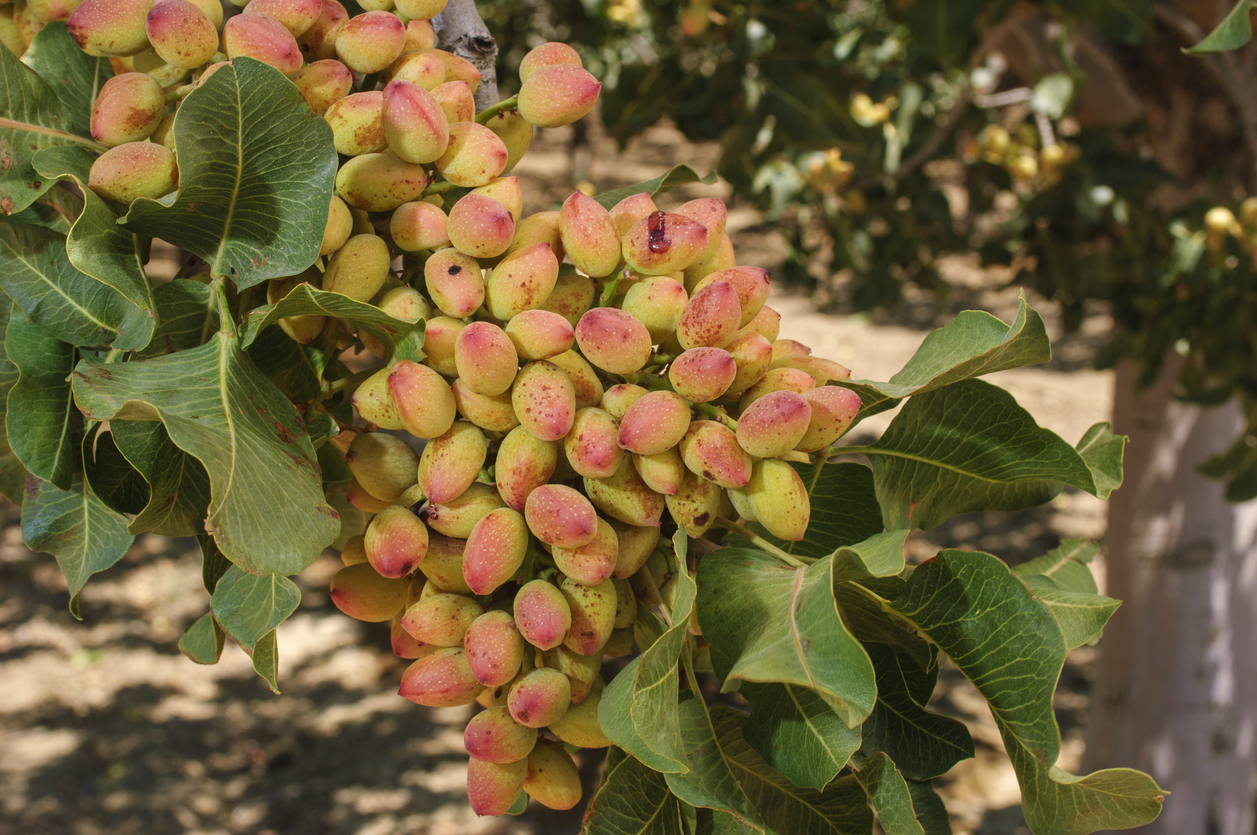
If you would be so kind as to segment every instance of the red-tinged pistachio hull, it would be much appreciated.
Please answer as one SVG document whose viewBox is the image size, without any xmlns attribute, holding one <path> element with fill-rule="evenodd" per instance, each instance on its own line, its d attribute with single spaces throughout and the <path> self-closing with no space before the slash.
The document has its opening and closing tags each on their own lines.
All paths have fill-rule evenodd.
<svg viewBox="0 0 1257 835">
<path fill-rule="evenodd" d="M 603 277 L 611 274 L 621 261 L 621 242 L 610 213 L 596 201 L 578 191 L 565 200 L 559 212 L 559 232 L 566 255 L 579 270 L 593 277 Z"/>
<path fill-rule="evenodd" d="M 104 152 L 91 166 L 88 185 L 94 192 L 108 200 L 128 204 L 141 197 L 155 199 L 173 191 L 178 185 L 178 172 L 174 154 L 163 146 L 148 142 L 138 142 L 121 145 Z"/>
<path fill-rule="evenodd" d="M 417 641 L 400 625 L 401 618 L 399 614 L 393 618 L 390 624 L 390 634 L 391 648 L 396 656 L 410 660 L 416 660 L 438 650 L 439 648 Z"/>
<path fill-rule="evenodd" d="M 402 579 L 392 579 L 381 577 L 367 562 L 344 567 L 334 575 L 331 581 L 330 596 L 337 608 L 350 617 L 367 622 L 384 622 L 390 620 L 401 611 L 406 603 L 409 581 Z"/>
<path fill-rule="evenodd" d="M 472 758 L 469 762 L 467 774 L 467 793 L 470 807 L 479 816 L 496 816 L 505 814 L 514 804 L 527 779 L 527 759 L 505 764 L 492 763 Z"/>
<path fill-rule="evenodd" d="M 508 208 L 514 221 L 518 224 L 521 218 L 523 207 L 523 193 L 517 177 L 507 176 L 501 176 L 486 184 L 472 189 L 471 193 L 488 197 L 497 200 Z"/>
<path fill-rule="evenodd" d="M 361 383 L 353 395 L 352 401 L 360 416 L 369 423 L 386 430 L 401 430 L 403 425 L 389 394 L 387 381 L 390 369 L 382 368 Z"/>
<path fill-rule="evenodd" d="M 390 219 L 390 234 L 398 248 L 410 252 L 441 249 L 450 246 L 447 227 L 448 219 L 446 214 L 439 206 L 423 201 L 411 201 L 403 204 L 395 209 Z"/>
<path fill-rule="evenodd" d="M 668 339 L 676 330 L 689 297 L 683 285 L 674 279 L 666 276 L 655 276 L 636 282 L 628 289 L 622 304 L 622 309 L 641 322 L 646 328 L 653 342 L 661 343 Z"/>
<path fill-rule="evenodd" d="M 689 403 L 676 393 L 665 391 L 655 391 L 643 396 L 630 406 L 621 420 L 617 443 L 623 448 L 640 455 L 655 455 L 677 445 L 688 429 L 691 417 Z"/>
<path fill-rule="evenodd" d="M 546 727 L 560 720 L 570 708 L 571 686 L 568 677 L 557 670 L 542 667 L 533 669 L 524 674 L 512 687 L 507 698 L 507 706 L 515 721 L 528 727 L 539 728 Z"/>
<path fill-rule="evenodd" d="M 569 465 L 580 476 L 590 478 L 605 478 L 611 476 L 619 467 L 625 453 L 617 444 L 618 427 L 611 415 L 597 407 L 587 407 L 576 412 L 572 428 L 564 439 L 564 449 Z"/>
<path fill-rule="evenodd" d="M 386 85 L 383 91 L 382 120 L 384 133 L 390 151 L 408 162 L 423 164 L 432 163 L 445 153 L 449 140 L 449 125 L 446 115 L 434 97 L 422 87 L 402 79 L 395 79 Z"/>
<path fill-rule="evenodd" d="M 682 347 L 686 349 L 705 346 L 723 348 L 733 340 L 741 324 L 741 304 L 734 286 L 726 281 L 717 281 L 695 292 L 685 306 L 676 330 L 676 337 Z"/>
<path fill-rule="evenodd" d="M 744 392 L 739 402 L 739 413 L 746 412 L 755 401 L 775 391 L 790 391 L 801 394 L 815 387 L 815 381 L 812 376 L 801 370 L 789 368 L 776 368 L 768 371 L 753 385 Z"/>
<path fill-rule="evenodd" d="M 437 169 L 448 181 L 459 187 L 472 188 L 487 184 L 502 174 L 509 158 L 509 153 L 503 141 L 489 129 L 473 121 L 451 123 L 449 127 L 450 140 L 445 152 L 435 163 Z"/>
<path fill-rule="evenodd" d="M 383 95 L 378 91 L 366 91 L 347 95 L 331 104 L 323 115 L 332 129 L 334 146 L 339 154 L 354 156 L 382 151 L 386 146 L 381 114 Z"/>
<path fill-rule="evenodd" d="M 425 589 L 425 594 L 430 589 L 438 589 L 457 594 L 472 594 L 463 577 L 463 569 L 465 541 L 444 536 L 433 532 L 430 537 L 428 554 L 420 564 L 420 570 L 430 582 Z"/>
<path fill-rule="evenodd" d="M 521 425 L 508 433 L 499 446 L 495 466 L 496 483 L 499 494 L 508 507 L 523 512 L 528 495 L 536 488 L 548 482 L 557 467 L 558 449 L 556 442 L 538 439 L 527 427 Z"/>
<path fill-rule="evenodd" d="M 386 76 L 388 81 L 406 81 L 431 92 L 444 83 L 446 76 L 444 63 L 435 53 L 406 50 L 389 66 Z M 447 127 L 453 120 L 447 119 Z"/>
<path fill-rule="evenodd" d="M 657 211 L 634 224 L 622 239 L 624 259 L 634 272 L 644 275 L 666 275 L 680 272 L 697 260 L 707 251 L 707 230 L 699 223 L 683 215 L 661 211 Z"/>
<path fill-rule="evenodd" d="M 525 655 L 525 643 L 509 612 L 494 610 L 485 613 L 474 621 L 464 637 L 464 646 L 470 667 L 477 680 L 489 687 L 498 687 L 512 681 L 520 671 Z M 479 756 L 470 750 L 472 756 Z"/>
<path fill-rule="evenodd" d="M 522 313 L 538 309 L 548 299 L 554 288 L 558 277 L 559 264 L 548 242 L 539 242 L 507 254 L 491 272 L 486 285 L 486 306 L 491 316 L 502 321 L 509 322 Z"/>
<path fill-rule="evenodd" d="M 605 390 L 598 406 L 618 421 L 624 416 L 630 406 L 642 397 L 649 393 L 648 389 L 638 385 L 625 383 L 613 386 Z"/>
<path fill-rule="evenodd" d="M 850 369 L 834 361 L 814 356 L 792 356 L 776 359 L 770 366 L 770 371 L 781 368 L 788 368 L 802 371 L 810 375 L 818 387 L 832 381 L 845 380 L 850 378 Z"/>
<path fill-rule="evenodd" d="M 385 69 L 396 60 L 401 53 L 405 42 L 405 27 L 399 18 L 390 12 L 382 11 L 369 11 L 348 20 L 336 35 L 335 46 L 337 57 L 352 70 L 357 73 L 374 73 Z"/>
<path fill-rule="evenodd" d="M 485 287 L 482 270 L 476 259 L 450 246 L 430 255 L 424 266 L 425 287 L 429 297 L 442 313 L 452 318 L 461 319 L 467 318 L 481 306 L 485 297 Z M 397 211 L 411 205 L 428 205 L 420 203 L 411 203 L 402 205 Z"/>
<path fill-rule="evenodd" d="M 442 82 L 429 90 L 446 116 L 448 124 L 463 122 L 474 121 L 476 115 L 474 97 L 467 82 L 459 80 Z M 505 170 L 509 171 L 511 165 L 509 159 Z"/>
<path fill-rule="evenodd" d="M 741 309 L 741 318 L 739 322 L 739 328 L 749 325 L 761 311 L 769 295 L 771 272 L 760 268 L 743 266 L 719 270 L 708 275 L 695 286 L 695 293 L 718 281 L 728 281 L 733 287 L 738 297 Z"/>
<path fill-rule="evenodd" d="M 450 208 L 447 229 L 451 243 L 457 250 L 475 258 L 492 258 L 503 254 L 514 236 L 515 222 L 508 208 L 497 200 L 481 195 L 467 194 Z"/>
<path fill-rule="evenodd" d="M 543 740 L 533 749 L 527 760 L 527 774 L 524 784 L 524 790 L 529 796 L 548 808 L 558 810 L 570 809 L 580 801 L 582 792 L 579 773 L 573 760 L 559 745 Z"/>
<path fill-rule="evenodd" d="M 343 64 L 333 59 L 326 59 L 309 64 L 296 75 L 294 82 L 313 112 L 323 116 L 333 104 L 349 95 L 352 89 L 353 75 Z"/>
<path fill-rule="evenodd" d="M 439 374 L 427 366 L 408 360 L 400 360 L 393 365 L 387 377 L 387 391 L 402 427 L 411 434 L 421 438 L 434 438 L 445 434 L 453 425 L 456 415 L 456 402 L 450 387 Z"/>
<path fill-rule="evenodd" d="M 688 537 L 702 537 L 712 526 L 718 516 L 723 489 L 716 483 L 688 471 L 676 494 L 666 497 L 668 511 L 678 526 L 685 530 Z"/>
<path fill-rule="evenodd" d="M 810 424 L 812 410 L 808 400 L 802 395 L 792 391 L 784 390 L 770 393 L 756 400 L 740 415 L 736 434 L 738 442 L 747 453 L 759 458 L 769 458 L 781 456 L 795 448 L 803 438 Z"/>
<path fill-rule="evenodd" d="M 406 51 L 426 49 L 433 49 L 436 44 L 436 37 L 430 20 L 411 18 L 406 25 L 406 38 L 404 47 Z"/>
<path fill-rule="evenodd" d="M 523 514 L 511 508 L 497 508 L 487 514 L 477 522 L 468 536 L 463 561 L 463 577 L 468 587 L 476 594 L 487 595 L 512 579 L 521 567 L 528 552 L 529 532 Z"/>
<path fill-rule="evenodd" d="M 576 398 L 574 386 L 569 375 L 558 366 L 549 361 L 537 361 L 525 365 L 516 376 L 511 392 L 512 405 L 521 426 L 538 439 L 544 441 L 556 441 L 567 435 L 573 424 L 576 411 Z"/>
<path fill-rule="evenodd" d="M 354 476 L 368 492 L 380 499 L 392 503 L 408 488 L 416 482 L 416 469 L 420 461 L 419 455 L 404 441 L 397 437 L 376 432 L 367 432 L 359 435 L 353 440 L 346 455 L 346 460 Z"/>
<path fill-rule="evenodd" d="M 524 513 L 529 528 L 536 537 L 546 544 L 569 549 L 579 548 L 592 540 L 597 535 L 597 515 L 589 499 L 571 487 L 555 484 L 548 484 L 535 488 L 527 498 Z"/>
<path fill-rule="evenodd" d="M 315 21 L 298 39 L 299 48 L 307 61 L 312 62 L 337 58 L 335 46 L 336 38 L 348 19 L 348 14 L 342 5 L 334 0 L 321 0 L 319 15 Z"/>
<path fill-rule="evenodd" d="M 518 96 L 518 109 L 522 117 L 536 127 L 547 128 L 559 127 L 573 123 L 589 113 L 596 102 L 602 85 L 592 74 L 582 68 L 568 64 L 555 64 L 539 68 L 522 83 Z"/>
<path fill-rule="evenodd" d="M 484 688 L 471 674 L 463 648 L 451 647 L 438 650 L 413 662 L 403 675 L 398 694 L 417 704 L 430 707 L 453 707 L 472 703 Z"/>
<path fill-rule="evenodd" d="M 473 622 L 484 613 L 484 608 L 472 598 L 458 594 L 438 593 L 421 599 L 409 607 L 401 618 L 401 626 L 418 641 L 438 647 L 457 647 L 462 646 L 465 634 Z"/>
<path fill-rule="evenodd" d="M 384 509 L 371 520 L 364 535 L 364 548 L 370 565 L 382 576 L 390 578 L 400 578 L 409 575 L 426 555 L 429 539 L 428 527 L 407 508 L 394 505 Z"/>
<path fill-rule="evenodd" d="M 513 604 L 514 619 L 521 636 L 530 644 L 543 650 L 550 650 L 561 645 L 571 625 L 571 611 L 566 599 L 558 588 L 544 580 L 534 580 L 527 583 L 517 592 Z"/>
<path fill-rule="evenodd" d="M 518 71 L 521 82 L 543 67 L 561 64 L 583 67 L 583 63 L 578 52 L 568 44 L 559 42 L 547 42 L 532 48 L 521 60 Z"/>
<path fill-rule="evenodd" d="M 152 0 L 84 0 L 67 19 L 67 27 L 78 46 L 89 55 L 99 57 L 123 57 L 138 54 L 149 46 L 145 27 L 147 14 L 153 7 Z"/>
<path fill-rule="evenodd" d="M 651 337 L 645 326 L 630 314 L 617 308 L 597 307 L 585 313 L 575 328 L 576 341 L 587 360 L 603 370 L 613 374 L 626 375 L 641 369 L 650 358 L 652 347 Z"/>
<path fill-rule="evenodd" d="M 627 524 L 642 526 L 658 526 L 665 507 L 664 497 L 650 488 L 640 477 L 632 463 L 626 457 L 615 474 L 605 479 L 584 479 L 584 486 L 591 502 L 604 513 Z"/>
<path fill-rule="evenodd" d="M 642 192 L 625 198 L 618 203 L 609 210 L 619 236 L 623 237 L 638 222 L 659 210 L 649 192 Z"/>
<path fill-rule="evenodd" d="M 597 586 L 609 579 L 616 565 L 618 553 L 618 541 L 615 530 L 604 519 L 597 519 L 597 532 L 593 540 L 581 547 L 573 549 L 554 548 L 552 553 L 556 565 L 569 579 L 587 586 Z"/>
<path fill-rule="evenodd" d="M 720 237 L 715 249 L 711 248 L 711 238 L 709 234 L 709 248 L 708 253 L 701 257 L 683 271 L 683 282 L 687 290 L 693 292 L 701 280 L 711 273 L 724 269 L 733 267 L 737 264 L 730 236 L 726 233 Z"/>
<path fill-rule="evenodd" d="M 487 458 L 488 444 L 483 431 L 470 423 L 458 421 L 447 432 L 429 441 L 419 458 L 417 471 L 418 483 L 425 496 L 434 504 L 446 504 L 465 492 L 476 479 Z"/>
<path fill-rule="evenodd" d="M 421 166 L 407 162 L 392 154 L 384 153 L 366 153 L 348 160 L 338 171 L 335 182 L 336 192 L 349 205 L 368 212 L 389 212 L 406 202 L 416 199 L 423 191 L 427 183 L 426 173 Z"/>
<path fill-rule="evenodd" d="M 679 445 L 679 450 L 687 468 L 692 472 L 725 488 L 732 489 L 743 487 L 750 480 L 753 460 L 742 448 L 734 431 L 716 421 L 701 420 L 693 422 Z"/>
<path fill-rule="evenodd" d="M 741 331 L 725 348 L 734 359 L 737 367 L 736 375 L 725 393 L 732 395 L 738 395 L 757 382 L 767 371 L 772 359 L 772 345 L 767 338 L 756 332 L 750 331 Z"/>
<path fill-rule="evenodd" d="M 604 392 L 601 380 L 588 362 L 572 349 L 551 358 L 547 361 L 557 366 L 565 372 L 572 382 L 577 408 L 582 408 L 599 405 Z"/>
<path fill-rule="evenodd" d="M 486 516 L 496 510 L 504 508 L 504 504 L 494 486 L 478 482 L 474 482 L 459 496 L 446 503 L 429 503 L 420 512 L 421 519 L 435 532 L 457 539 L 468 539 L 478 523 Z"/>
<path fill-rule="evenodd" d="M 95 141 L 110 148 L 147 139 L 161 122 L 165 107 L 164 94 L 159 83 L 148 75 L 140 72 L 132 72 L 115 76 L 106 81 L 99 91 L 90 113 L 90 131 Z"/>
<path fill-rule="evenodd" d="M 202 66 L 210 60 L 218 49 L 219 39 L 217 27 L 199 8 L 186 0 L 162 0 L 155 4 L 146 17 L 146 34 L 153 49 L 160 58 L 168 64 L 183 69 L 191 69 Z"/>
<path fill-rule="evenodd" d="M 682 352 L 670 365 L 668 375 L 675 391 L 691 403 L 705 403 L 720 397 L 730 388 L 737 374 L 737 363 L 733 356 L 723 348 L 699 347 Z"/>
<path fill-rule="evenodd" d="M 294 38 L 298 38 L 310 29 L 319 18 L 322 8 L 320 0 L 250 0 L 248 11 L 268 16 L 278 21 L 287 28 Z"/>
<path fill-rule="evenodd" d="M 777 339 L 779 334 L 781 317 L 779 313 L 766 305 L 750 322 L 743 326 L 742 332 L 750 331 L 761 334 L 771 343 Z"/>
<path fill-rule="evenodd" d="M 446 377 L 458 377 L 458 372 L 455 357 L 455 347 L 458 336 L 468 325 L 457 319 L 445 316 L 437 316 L 425 321 L 425 338 L 423 346 L 426 355 L 424 363 Z"/>
<path fill-rule="evenodd" d="M 574 706 L 584 700 L 593 689 L 600 676 L 602 657 L 600 653 L 590 656 L 583 656 L 571 651 L 566 646 L 560 645 L 544 652 L 544 666 L 559 670 L 568 677 L 571 689 L 571 702 Z"/>
<path fill-rule="evenodd" d="M 389 506 L 391 502 L 375 497 L 360 484 L 356 479 L 352 479 L 346 490 L 346 498 L 351 505 L 365 513 L 372 514 L 377 513 Z"/>
<path fill-rule="evenodd" d="M 455 364 L 460 378 L 475 392 L 488 396 L 499 395 L 509 390 L 516 377 L 518 359 L 513 343 L 501 328 L 488 322 L 472 322 L 460 332 L 455 342 Z"/>
<path fill-rule="evenodd" d="M 413 21 L 428 21 L 442 12 L 447 4 L 448 0 L 401 0 L 395 4 L 397 11 Z"/>
<path fill-rule="evenodd" d="M 504 329 L 513 343 L 520 358 L 526 361 L 544 360 L 570 350 L 574 342 L 574 328 L 565 318 L 549 311 L 537 309 L 523 311 L 512 317 Z"/>
<path fill-rule="evenodd" d="M 857 415 L 862 404 L 859 395 L 852 390 L 834 386 L 822 386 L 802 394 L 811 407 L 811 418 L 805 433 L 795 448 L 804 452 L 818 451 L 829 446 L 845 433 Z"/>
<path fill-rule="evenodd" d="M 663 452 L 648 456 L 633 454 L 632 459 L 638 474 L 650 489 L 665 496 L 675 495 L 688 471 L 677 447 L 671 447 Z"/>
<path fill-rule="evenodd" d="M 222 31 L 222 48 L 230 61 L 240 57 L 254 58 L 275 68 L 285 75 L 292 77 L 302 68 L 304 55 L 292 34 L 279 22 L 267 16 L 246 11 L 227 20 Z"/>
<path fill-rule="evenodd" d="M 515 722 L 506 707 L 500 706 L 488 709 L 476 715 L 469 721 L 464 733 L 464 744 L 467 754 L 478 761 L 501 764 L 514 763 L 525 759 L 535 746 L 538 736 L 537 730 Z"/>
<path fill-rule="evenodd" d="M 702 257 L 707 258 L 714 254 L 719 248 L 724 238 L 727 219 L 727 211 L 724 201 L 718 198 L 699 198 L 682 204 L 674 209 L 674 213 L 690 218 L 703 226 L 707 231 L 708 246 Z"/>
<path fill-rule="evenodd" d="M 533 244 L 544 242 L 549 243 L 556 260 L 562 262 L 566 256 L 559 229 L 559 211 L 549 211 L 537 212 L 522 218 L 517 224 L 515 235 L 507 251 L 508 255 Z"/>
</svg>

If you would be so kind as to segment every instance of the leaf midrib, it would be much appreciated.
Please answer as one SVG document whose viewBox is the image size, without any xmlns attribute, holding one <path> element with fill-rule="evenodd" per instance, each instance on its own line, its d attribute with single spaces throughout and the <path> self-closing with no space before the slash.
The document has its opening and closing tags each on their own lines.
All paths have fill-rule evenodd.
<svg viewBox="0 0 1257 835">
<path fill-rule="evenodd" d="M 11 254 L 14 259 L 19 261 L 53 291 L 64 299 L 64 301 L 80 313 L 87 319 L 102 329 L 114 333 L 116 336 L 120 332 L 115 328 L 101 321 L 67 294 L 41 270 L 9 244 L 7 240 L 0 238 L 0 242 Z"/>
</svg>

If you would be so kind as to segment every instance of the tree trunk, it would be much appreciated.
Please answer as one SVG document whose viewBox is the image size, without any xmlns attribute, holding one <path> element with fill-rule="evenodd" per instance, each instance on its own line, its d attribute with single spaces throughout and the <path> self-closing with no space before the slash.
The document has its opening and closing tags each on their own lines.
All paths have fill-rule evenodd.
<svg viewBox="0 0 1257 835">
<path fill-rule="evenodd" d="M 1243 424 L 1237 403 L 1209 409 L 1173 402 L 1169 396 L 1182 364 L 1173 356 L 1154 387 L 1137 392 L 1130 363 L 1118 368 L 1113 419 L 1116 432 L 1129 435 L 1124 485 L 1111 497 L 1107 540 L 1108 594 L 1125 601 L 1106 628 L 1092 706 L 1085 770 L 1124 765 L 1146 770 L 1171 794 L 1158 821 L 1138 832 L 1171 835 L 1250 835 L 1253 831 L 1253 781 L 1257 750 L 1257 501 L 1233 506 L 1223 499 L 1223 483 L 1199 475 L 1196 466 L 1231 443 Z"/>
</svg>

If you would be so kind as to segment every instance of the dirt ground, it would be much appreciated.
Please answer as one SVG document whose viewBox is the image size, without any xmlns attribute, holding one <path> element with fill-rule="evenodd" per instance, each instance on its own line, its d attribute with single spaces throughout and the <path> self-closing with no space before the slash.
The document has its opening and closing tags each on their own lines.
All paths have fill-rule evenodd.
<svg viewBox="0 0 1257 835">
<path fill-rule="evenodd" d="M 532 809 L 519 819 L 478 819 L 467 809 L 461 732 L 469 709 L 422 709 L 395 695 L 403 663 L 391 656 L 386 626 L 353 622 L 332 607 L 325 590 L 340 560 L 325 554 L 297 579 L 304 595 L 300 610 L 279 629 L 281 697 L 272 695 L 239 649 L 229 646 L 218 666 L 197 667 L 175 647 L 182 630 L 207 609 L 195 543 L 142 536 L 121 564 L 90 582 L 82 595 L 83 623 L 69 616 L 64 582 L 50 556 L 30 553 L 21 543 L 16 508 L 4 506 L 0 536 L 0 835 L 327 833 L 366 835 L 561 835 L 578 831 L 580 816 Z M 894 316 L 819 315 L 808 298 L 779 288 L 769 303 L 783 314 L 782 333 L 854 369 L 857 377 L 885 380 L 905 363 L 928 332 L 961 308 L 983 308 L 1009 320 L 1019 290 L 961 257 L 945 264 L 957 289 L 950 310 L 938 314 L 931 299 L 915 296 Z M 993 721 L 975 690 L 953 669 L 945 669 L 935 707 L 969 723 L 979 754 L 936 782 L 951 812 L 956 835 L 1024 833 L 1018 790 Z M 620 154 L 595 136 L 593 154 L 570 148 L 568 131 L 547 132 L 518 169 L 534 198 L 526 211 L 547 208 L 584 178 L 604 188 L 655 177 L 675 161 L 710 171 L 717 149 L 685 145 L 675 132 L 659 127 Z M 1006 372 L 987 378 L 1011 390 L 1040 422 L 1073 442 L 1110 412 L 1112 378 L 1088 368 L 1087 359 L 1109 327 L 1102 314 L 1091 315 L 1080 334 L 1064 337 L 1049 305 L 1039 302 L 1055 341 L 1057 358 L 1045 366 Z M 1016 514 L 971 514 L 909 541 L 910 557 L 920 561 L 945 546 L 988 550 L 1014 563 L 1043 553 L 1068 537 L 1105 535 L 1104 503 L 1069 491 L 1048 506 Z M 1064 738 L 1061 767 L 1076 768 L 1081 758 L 1095 650 L 1074 650 L 1063 676 L 1056 707 Z M 729 221 L 741 262 L 769 267 L 780 261 L 780 246 L 755 211 L 735 207 Z M 860 426 L 853 441 L 884 428 L 889 413 Z M 728 196 L 721 187 L 698 187 L 684 194 Z"/>
</svg>

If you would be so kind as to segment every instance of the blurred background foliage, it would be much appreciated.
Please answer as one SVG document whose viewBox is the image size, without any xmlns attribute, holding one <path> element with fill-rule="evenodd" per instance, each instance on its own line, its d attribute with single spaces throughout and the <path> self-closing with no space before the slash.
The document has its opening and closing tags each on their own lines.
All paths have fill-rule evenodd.
<svg viewBox="0 0 1257 835">
<path fill-rule="evenodd" d="M 1257 199 L 1244 202 L 1257 176 L 1257 92 L 1253 56 L 1244 52 L 1197 57 L 1182 53 L 1214 27 L 1217 11 L 1202 3 L 1102 0 L 1038 3 L 971 0 L 763 0 L 492 0 L 479 6 L 499 42 L 503 96 L 512 93 L 513 69 L 528 48 L 548 39 L 570 42 L 604 84 L 600 113 L 607 130 L 622 144 L 662 119 L 671 120 L 689 139 L 720 143 L 719 171 L 739 197 L 762 208 L 788 244 L 779 280 L 809 289 L 827 309 L 855 311 L 895 305 L 908 282 L 935 292 L 941 306 L 949 293 L 937 263 L 947 253 L 978 252 L 984 265 L 1007 267 L 1010 283 L 1028 285 L 1060 304 L 1068 325 L 1077 326 L 1090 299 L 1108 303 L 1115 325 L 1111 340 L 1095 359 L 1102 368 L 1130 356 L 1139 362 L 1141 383 L 1155 379 L 1171 351 L 1187 358 L 1176 397 L 1209 405 L 1242 395 L 1250 425 L 1231 452 L 1210 463 L 1213 474 L 1228 478 L 1230 499 L 1257 498 L 1257 327 Z"/>
</svg>

